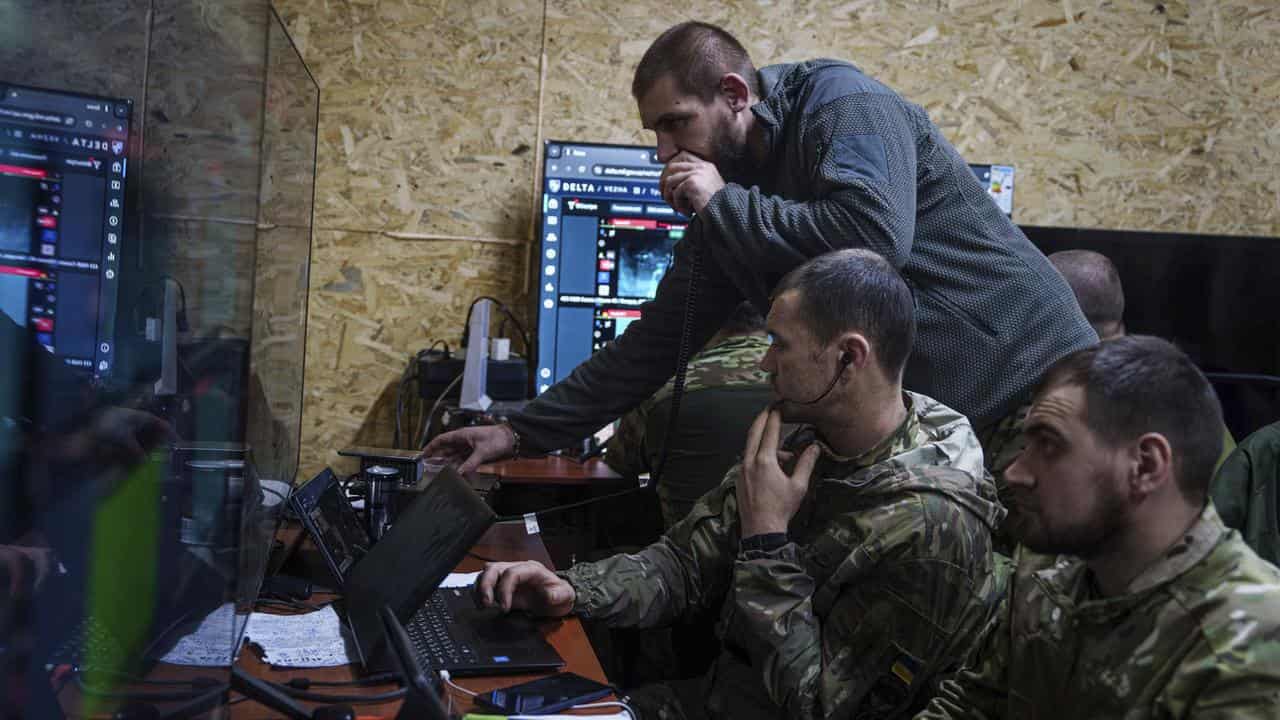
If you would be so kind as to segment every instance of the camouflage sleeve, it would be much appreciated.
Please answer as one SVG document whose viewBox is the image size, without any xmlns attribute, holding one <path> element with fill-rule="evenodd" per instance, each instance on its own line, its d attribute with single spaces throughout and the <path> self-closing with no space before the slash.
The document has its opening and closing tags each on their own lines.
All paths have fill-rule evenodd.
<svg viewBox="0 0 1280 720">
<path fill-rule="evenodd" d="M 1253 494 L 1251 458 L 1247 449 L 1237 449 L 1221 463 L 1210 486 L 1210 496 L 1224 524 L 1228 527 L 1240 531 L 1247 541 L 1256 548 L 1255 538 L 1248 535 L 1248 504 Z"/>
<path fill-rule="evenodd" d="M 849 521 L 850 532 L 861 538 L 820 590 L 803 567 L 798 547 L 793 543 L 771 552 L 751 552 L 740 555 L 734 567 L 733 613 L 725 635 L 726 647 L 739 646 L 749 656 L 752 666 L 761 669 L 769 696 L 793 718 L 856 717 L 870 719 L 900 717 L 907 708 L 921 704 L 939 664 L 948 661 L 949 645 L 966 608 L 971 607 L 973 593 L 964 574 L 954 564 L 927 557 L 934 541 L 959 546 L 968 542 L 954 528 L 964 520 L 937 527 L 921 522 L 902 523 L 901 517 L 922 517 L 919 498 L 912 497 Z M 830 606 L 824 613 L 815 612 L 815 604 Z"/>
<path fill-rule="evenodd" d="M 1280 712 L 1280 628 L 1261 618 L 1273 612 L 1274 601 L 1261 600 L 1257 611 L 1235 609 L 1227 621 L 1204 627 L 1202 638 L 1180 664 L 1180 668 L 1159 698 L 1160 715 L 1198 720 L 1259 720 L 1276 717 Z"/>
<path fill-rule="evenodd" d="M 728 585 L 734 553 L 739 537 L 734 478 L 737 467 L 730 470 L 723 483 L 703 496 L 688 515 L 655 543 L 635 554 L 619 554 L 598 562 L 579 564 L 560 574 L 574 586 L 577 597 L 573 611 L 584 618 L 599 620 L 612 627 L 660 627 L 722 601 Z"/>
<path fill-rule="evenodd" d="M 935 696 L 925 710 L 915 716 L 915 720 L 995 720 L 1004 718 L 1008 706 L 1007 671 L 1010 648 L 1009 595 L 1005 594 L 996 615 L 996 620 L 976 654 L 970 666 L 941 681 Z"/>
<path fill-rule="evenodd" d="M 624 477 L 633 478 L 650 471 L 645 456 L 645 430 L 647 419 L 648 400 L 622 417 L 613 435 L 606 445 L 605 461 L 608 466 Z"/>
</svg>

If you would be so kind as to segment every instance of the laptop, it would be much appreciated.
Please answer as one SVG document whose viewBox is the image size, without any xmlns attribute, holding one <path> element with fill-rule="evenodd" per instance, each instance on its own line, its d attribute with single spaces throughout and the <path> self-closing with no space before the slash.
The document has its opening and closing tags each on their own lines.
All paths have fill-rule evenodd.
<svg viewBox="0 0 1280 720">
<path fill-rule="evenodd" d="M 332 470 L 326 468 L 294 492 L 290 499 L 291 510 L 299 518 L 318 549 L 334 581 L 334 587 L 341 587 L 348 572 L 368 551 L 372 544 L 365 528 Z"/>
<path fill-rule="evenodd" d="M 349 503 L 316 503 L 310 512 L 299 512 L 322 555 L 335 558 L 330 568 L 342 585 L 347 618 L 361 663 L 369 671 L 391 668 L 384 626 L 379 614 L 383 605 L 389 606 L 406 630 L 421 665 L 448 672 L 455 676 L 537 672 L 559 669 L 565 662 L 542 637 L 536 622 L 521 613 L 505 614 L 498 608 L 477 609 L 470 588 L 439 588 L 440 584 L 492 524 L 496 516 L 453 468 L 446 468 L 400 512 L 388 533 L 364 553 L 355 541 L 344 546 L 362 555 L 344 569 L 343 552 L 326 547 L 334 533 L 321 533 L 320 528 L 351 528 L 350 518 L 328 516 L 325 507 L 337 507 L 339 514 L 355 515 Z M 336 480 L 324 479 L 325 472 L 313 479 L 336 487 Z M 296 493 L 309 498 L 307 486 Z"/>
</svg>

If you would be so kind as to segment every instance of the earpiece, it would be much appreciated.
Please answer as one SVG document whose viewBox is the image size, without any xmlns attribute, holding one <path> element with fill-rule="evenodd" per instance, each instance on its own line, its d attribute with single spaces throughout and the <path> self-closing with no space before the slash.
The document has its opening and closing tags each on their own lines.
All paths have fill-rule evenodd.
<svg viewBox="0 0 1280 720">
<path fill-rule="evenodd" d="M 838 360 L 841 365 L 846 366 L 852 363 L 853 360 L 851 354 L 847 352 L 842 352 Z"/>
</svg>

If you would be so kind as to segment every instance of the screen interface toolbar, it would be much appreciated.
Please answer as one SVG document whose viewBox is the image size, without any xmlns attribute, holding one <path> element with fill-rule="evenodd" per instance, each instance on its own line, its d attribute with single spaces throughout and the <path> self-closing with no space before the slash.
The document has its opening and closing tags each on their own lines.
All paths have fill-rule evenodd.
<svg viewBox="0 0 1280 720">
<path fill-rule="evenodd" d="M 132 101 L 6 84 L 0 84 L 0 310 L 35 334 L 37 341 L 62 362 L 101 378 L 110 374 L 114 364 L 115 313 L 125 221 L 125 186 L 128 179 L 128 145 L 133 106 Z"/>
</svg>

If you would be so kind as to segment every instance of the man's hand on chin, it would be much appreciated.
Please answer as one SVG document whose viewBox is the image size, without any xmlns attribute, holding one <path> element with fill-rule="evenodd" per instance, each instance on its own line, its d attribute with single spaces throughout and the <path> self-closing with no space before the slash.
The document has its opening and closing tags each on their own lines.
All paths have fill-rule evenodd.
<svg viewBox="0 0 1280 720">
<path fill-rule="evenodd" d="M 771 406 L 757 417 L 750 429 L 743 457 L 741 476 L 736 489 L 743 538 L 769 533 L 786 533 L 791 519 L 798 511 L 808 489 L 810 478 L 819 455 L 819 447 L 813 443 L 801 453 L 791 473 L 786 473 L 779 464 L 778 449 L 781 425 L 781 414 Z"/>
<path fill-rule="evenodd" d="M 714 195 L 726 184 L 715 165 L 688 152 L 681 152 L 671 159 L 664 168 L 659 184 L 664 201 L 683 214 L 688 215 L 700 212 Z"/>
</svg>

